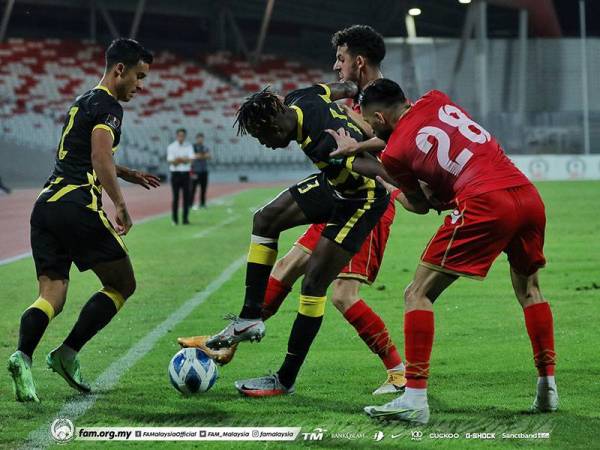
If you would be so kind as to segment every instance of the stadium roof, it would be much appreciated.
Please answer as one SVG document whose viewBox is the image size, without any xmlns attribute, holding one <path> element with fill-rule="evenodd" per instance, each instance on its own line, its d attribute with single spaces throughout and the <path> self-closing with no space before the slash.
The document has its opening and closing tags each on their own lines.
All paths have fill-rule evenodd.
<svg viewBox="0 0 600 450">
<path fill-rule="evenodd" d="M 137 37 L 155 48 L 162 47 L 174 48 L 192 53 L 215 50 L 224 46 L 232 48 L 240 44 L 236 34 L 242 36 L 248 48 L 253 49 L 256 44 L 268 0 L 30 0 L 3 0 L 2 5 L 14 4 L 7 32 L 7 37 L 33 37 L 88 38 L 92 32 L 101 43 L 110 40 L 115 31 L 121 35 L 129 35 L 137 7 L 142 5 Z M 266 51 L 283 52 L 310 57 L 313 44 L 321 48 L 336 29 L 356 23 L 365 23 L 373 26 L 386 36 L 406 36 L 406 30 L 404 17 L 410 7 L 419 7 L 423 13 L 416 18 L 417 33 L 421 36 L 460 37 L 467 9 L 474 6 L 476 0 L 471 5 L 459 4 L 458 0 L 309 0 L 275 0 L 265 45 Z M 518 6 L 529 8 L 532 36 L 577 36 L 579 32 L 578 2 L 574 0 L 488 0 L 488 30 L 490 37 L 509 37 L 518 35 Z M 587 0 L 588 35 L 600 35 L 600 2 Z M 90 28 L 91 10 L 95 11 L 95 29 Z M 114 25 L 112 34 L 106 16 Z M 230 26 L 233 20 L 235 27 Z"/>
</svg>

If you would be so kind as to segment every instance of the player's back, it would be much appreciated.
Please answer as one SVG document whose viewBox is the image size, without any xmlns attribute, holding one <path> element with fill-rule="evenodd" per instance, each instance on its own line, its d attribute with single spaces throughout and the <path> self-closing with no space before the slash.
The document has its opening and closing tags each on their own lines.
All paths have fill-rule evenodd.
<svg viewBox="0 0 600 450">
<path fill-rule="evenodd" d="M 325 175 L 329 183 L 337 193 L 346 198 L 362 198 L 368 196 L 382 197 L 386 195 L 385 190 L 378 183 L 351 170 L 353 158 L 330 158 L 329 154 L 336 149 L 337 143 L 325 130 L 329 129 L 336 130 L 343 127 L 355 140 L 362 141 L 364 137 L 360 128 L 344 112 L 336 103 L 331 101 L 329 87 L 325 85 L 316 85 L 311 87 L 294 91 L 288 94 L 285 99 L 285 103 L 296 111 L 298 119 L 296 140 L 304 152 L 311 160 Z"/>
<path fill-rule="evenodd" d="M 457 105 L 445 94 L 439 91 L 431 91 L 419 99 L 398 122 L 383 155 L 384 164 L 397 168 L 399 173 L 409 172 L 412 177 L 427 182 L 440 201 L 450 201 L 459 196 L 463 198 L 499 189 L 527 184 L 529 180 L 519 171 L 505 154 L 496 139 L 480 125 L 473 121 L 467 113 Z"/>
</svg>

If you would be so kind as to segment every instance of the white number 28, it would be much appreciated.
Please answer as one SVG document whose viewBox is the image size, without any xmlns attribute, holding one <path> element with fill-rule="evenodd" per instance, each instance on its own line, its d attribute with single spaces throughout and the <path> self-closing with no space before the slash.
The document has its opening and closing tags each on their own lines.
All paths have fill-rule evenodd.
<svg viewBox="0 0 600 450">
<path fill-rule="evenodd" d="M 465 148 L 458 155 L 455 160 L 451 160 L 449 155 L 450 147 L 450 136 L 443 130 L 434 126 L 426 126 L 419 130 L 416 139 L 416 144 L 420 151 L 426 154 L 433 148 L 433 144 L 428 140 L 432 136 L 437 142 L 437 156 L 438 162 L 442 168 L 456 176 L 461 172 L 474 153 Z M 438 116 L 441 121 L 451 126 L 458 128 L 459 132 L 466 138 L 475 143 L 482 144 L 491 141 L 491 135 L 481 126 L 469 118 L 459 109 L 451 105 L 445 105 L 439 109 Z"/>
</svg>

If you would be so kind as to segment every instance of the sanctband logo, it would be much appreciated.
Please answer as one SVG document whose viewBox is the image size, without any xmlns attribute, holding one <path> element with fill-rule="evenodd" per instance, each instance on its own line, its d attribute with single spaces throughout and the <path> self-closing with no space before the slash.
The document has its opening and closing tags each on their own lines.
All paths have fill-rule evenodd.
<svg viewBox="0 0 600 450">
<path fill-rule="evenodd" d="M 58 418 L 51 424 L 50 431 L 51 435 L 54 440 L 59 443 L 65 443 L 69 442 L 74 439 L 74 435 L 75 429 L 74 425 L 72 421 L 66 418 Z"/>
</svg>

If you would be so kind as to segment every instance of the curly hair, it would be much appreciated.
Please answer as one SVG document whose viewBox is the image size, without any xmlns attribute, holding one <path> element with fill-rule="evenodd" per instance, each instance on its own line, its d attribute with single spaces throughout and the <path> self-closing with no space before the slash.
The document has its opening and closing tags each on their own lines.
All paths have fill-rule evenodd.
<svg viewBox="0 0 600 450">
<path fill-rule="evenodd" d="M 368 25 L 354 25 L 338 31 L 332 37 L 331 42 L 334 49 L 340 46 L 346 45 L 349 52 L 354 56 L 364 56 L 374 65 L 379 66 L 385 55 L 386 51 L 384 41 L 382 35 Z"/>
<path fill-rule="evenodd" d="M 259 130 L 273 128 L 277 115 L 283 112 L 285 108 L 283 103 L 277 95 L 271 91 L 269 85 L 262 90 L 248 97 L 238 109 L 234 126 L 238 126 L 237 135 L 243 135 L 250 134 Z"/>
</svg>

